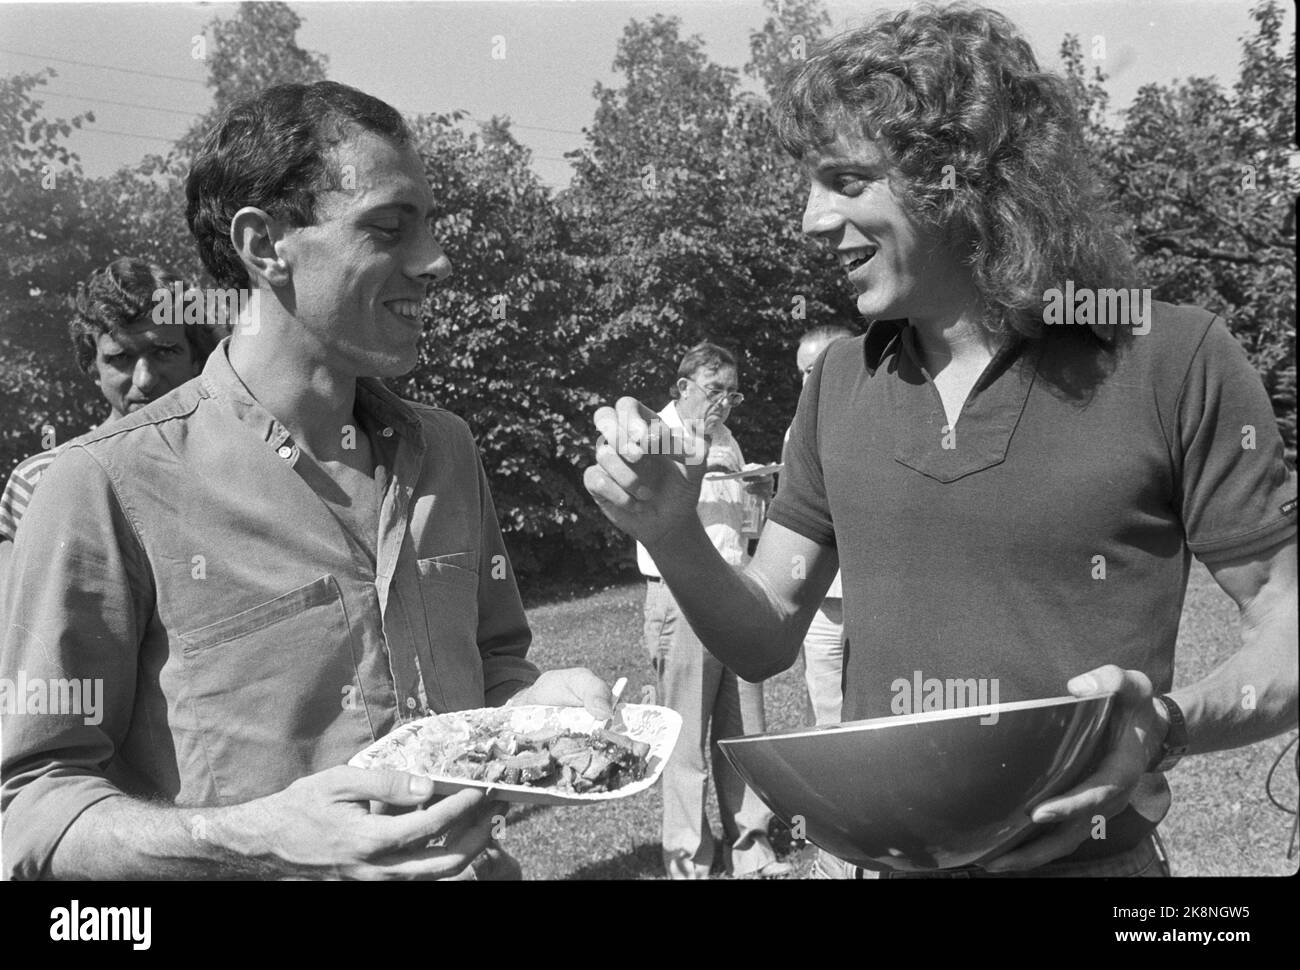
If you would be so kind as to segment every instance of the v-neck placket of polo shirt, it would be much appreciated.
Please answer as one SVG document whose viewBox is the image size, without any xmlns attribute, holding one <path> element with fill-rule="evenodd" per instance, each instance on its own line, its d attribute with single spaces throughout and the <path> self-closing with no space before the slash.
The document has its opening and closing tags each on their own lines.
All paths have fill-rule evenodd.
<svg viewBox="0 0 1300 970">
<path fill-rule="evenodd" d="M 900 335 L 898 351 L 894 356 L 895 379 L 891 384 L 895 398 L 895 458 L 898 462 L 945 485 L 1003 462 L 1037 375 L 1038 353 L 1022 339 L 1013 339 L 999 349 L 976 382 L 961 409 L 955 427 L 949 428 L 941 397 L 923 363 L 911 326 Z"/>
<path fill-rule="evenodd" d="M 378 430 L 378 438 L 386 452 L 392 457 L 380 506 L 375 583 L 391 674 L 397 691 L 398 720 L 406 720 L 430 710 L 429 697 L 421 663 L 414 644 L 395 645 L 383 621 L 387 617 L 392 586 L 409 523 L 415 482 L 418 482 L 425 457 L 425 444 L 418 420 L 401 413 L 372 388 L 358 383 L 358 401 Z"/>
</svg>

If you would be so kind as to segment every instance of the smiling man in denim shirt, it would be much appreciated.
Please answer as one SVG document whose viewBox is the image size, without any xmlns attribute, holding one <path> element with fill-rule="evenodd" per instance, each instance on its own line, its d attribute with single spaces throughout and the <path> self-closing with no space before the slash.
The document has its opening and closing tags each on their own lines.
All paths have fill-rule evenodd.
<svg viewBox="0 0 1300 970">
<path fill-rule="evenodd" d="M 431 231 L 433 196 L 401 116 L 389 106 L 342 84 L 323 83 L 279 86 L 232 108 L 204 144 L 187 179 L 188 219 L 206 266 L 221 286 L 251 293 L 234 334 L 214 352 L 200 377 L 67 450 L 49 469 L 18 536 L 4 614 L 0 676 L 29 684 L 76 678 L 102 682 L 102 708 L 95 719 L 61 705 L 21 705 L 5 717 L 3 759 L 4 867 L 13 878 L 283 877 L 426 878 L 459 875 L 489 844 L 498 805 L 468 791 L 431 803 L 427 779 L 344 767 L 349 757 L 408 718 L 513 701 L 585 705 L 600 717 L 610 714 L 608 688 L 586 669 L 539 673 L 525 657 L 531 639 L 475 444 L 465 423 L 445 410 L 400 401 L 377 381 L 415 366 L 424 297 L 452 269 Z"/>
</svg>

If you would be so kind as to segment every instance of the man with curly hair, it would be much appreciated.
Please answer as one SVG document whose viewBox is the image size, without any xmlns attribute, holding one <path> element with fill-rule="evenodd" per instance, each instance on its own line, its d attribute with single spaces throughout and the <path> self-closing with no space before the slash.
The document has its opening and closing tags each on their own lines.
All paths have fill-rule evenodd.
<svg viewBox="0 0 1300 970">
<path fill-rule="evenodd" d="M 79 286 L 69 330 L 74 356 L 80 370 L 98 387 L 110 410 L 100 428 L 160 397 L 197 375 L 223 332 L 203 317 L 178 325 L 154 319 L 159 298 L 170 300 L 179 287 L 183 293 L 189 286 L 177 272 L 142 258 L 121 257 L 91 275 L 89 281 Z M 73 438 L 26 459 L 13 469 L 0 500 L 0 580 L 2 584 L 17 528 L 42 474 Z"/>
<path fill-rule="evenodd" d="M 844 721 L 910 711 L 897 686 L 917 676 L 995 682 L 1003 701 L 1116 692 L 1110 747 L 1093 775 L 1032 811 L 1042 829 L 1032 840 L 963 873 L 1114 876 L 1169 874 L 1155 828 L 1171 803 L 1164 775 L 1181 756 L 1251 744 L 1295 727 L 1297 711 L 1295 485 L 1262 383 L 1223 321 L 1202 310 L 1154 303 L 1134 286 L 1125 244 L 1088 162 L 1075 105 L 1064 80 L 1042 70 L 1014 26 L 994 11 L 959 5 L 911 8 L 832 39 L 793 73 L 776 105 L 778 132 L 809 178 L 803 230 L 829 244 L 854 289 L 868 332 L 829 346 L 806 383 L 791 436 L 785 477 L 754 559 L 744 574 L 724 568 L 692 515 L 701 467 L 644 451 L 637 445 L 652 414 L 628 397 L 596 414 L 602 439 L 585 482 L 607 517 L 646 545 L 700 640 L 740 676 L 757 681 L 787 668 L 839 565 L 845 603 Z M 1192 555 L 1201 560 L 1242 611 L 1241 647 L 1206 677 L 1172 690 L 1175 641 Z"/>
</svg>

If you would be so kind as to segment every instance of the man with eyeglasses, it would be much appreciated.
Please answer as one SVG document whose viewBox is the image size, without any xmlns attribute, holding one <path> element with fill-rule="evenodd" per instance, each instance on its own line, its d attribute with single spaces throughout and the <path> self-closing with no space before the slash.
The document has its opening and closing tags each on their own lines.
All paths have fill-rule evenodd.
<svg viewBox="0 0 1300 970">
<path fill-rule="evenodd" d="M 675 751 L 663 774 L 663 858 L 668 875 L 675 879 L 707 878 L 714 859 L 715 845 L 705 808 L 709 770 L 709 750 L 719 739 L 765 731 L 762 685 L 742 681 L 704 649 L 661 578 L 659 568 L 642 545 L 637 546 L 638 566 L 647 579 L 645 644 L 656 673 L 659 703 L 681 713 L 684 722 Z M 744 467 L 743 453 L 725 423 L 733 407 L 741 403 L 736 357 L 724 348 L 705 341 L 692 348 L 681 361 L 671 401 L 658 413 L 666 428 L 710 435 L 706 475 L 736 473 Z M 725 871 L 736 876 L 754 875 L 765 878 L 787 874 L 792 867 L 777 860 L 766 833 L 773 814 L 715 750 L 712 769 L 725 841 Z M 743 535 L 744 493 L 763 494 L 771 483 L 705 478 L 696 510 L 711 542 L 728 564 L 739 570 L 747 559 Z"/>
</svg>

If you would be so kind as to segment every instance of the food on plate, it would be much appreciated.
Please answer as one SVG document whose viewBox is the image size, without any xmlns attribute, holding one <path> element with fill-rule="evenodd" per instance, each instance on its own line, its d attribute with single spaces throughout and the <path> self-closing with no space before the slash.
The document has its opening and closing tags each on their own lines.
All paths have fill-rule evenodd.
<svg viewBox="0 0 1300 970">
<path fill-rule="evenodd" d="M 491 720 L 464 726 L 462 730 L 449 732 L 445 725 L 426 725 L 399 747 L 392 748 L 370 766 L 394 768 L 435 777 L 461 778 L 493 784 L 521 785 L 579 794 L 613 791 L 646 776 L 650 745 L 603 728 L 590 733 L 569 729 L 547 729 L 524 733 Z"/>
</svg>

